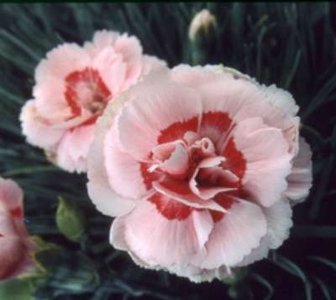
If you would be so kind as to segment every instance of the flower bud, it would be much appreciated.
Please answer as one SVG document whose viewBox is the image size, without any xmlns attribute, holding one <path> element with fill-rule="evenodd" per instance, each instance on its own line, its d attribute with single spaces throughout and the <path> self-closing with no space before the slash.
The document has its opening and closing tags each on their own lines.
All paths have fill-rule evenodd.
<svg viewBox="0 0 336 300">
<path fill-rule="evenodd" d="M 63 198 L 59 197 L 59 201 L 57 210 L 56 215 L 56 223 L 59 230 L 62 234 L 70 240 L 76 242 L 80 241 L 80 240 L 83 235 L 85 231 L 85 224 L 84 217 L 82 213 L 78 207 L 73 203 Z"/>
<path fill-rule="evenodd" d="M 190 25 L 189 30 L 189 37 L 191 41 L 195 41 L 198 37 L 203 38 L 209 36 L 213 33 L 217 26 L 217 22 L 215 16 L 210 13 L 207 9 L 203 9 L 203 10 L 197 13 L 194 17 Z"/>
<path fill-rule="evenodd" d="M 215 60 L 216 48 L 216 36 L 217 22 L 215 17 L 208 10 L 204 9 L 195 15 L 191 23 L 189 30 L 189 37 L 191 45 L 191 59 L 193 64 L 198 65 L 198 64 L 202 65 L 206 64 Z"/>
</svg>

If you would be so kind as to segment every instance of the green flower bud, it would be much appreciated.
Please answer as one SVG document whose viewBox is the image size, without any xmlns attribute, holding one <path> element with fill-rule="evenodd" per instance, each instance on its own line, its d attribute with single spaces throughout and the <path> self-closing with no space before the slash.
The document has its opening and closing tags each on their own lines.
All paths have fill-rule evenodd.
<svg viewBox="0 0 336 300">
<path fill-rule="evenodd" d="M 57 210 L 56 215 L 56 223 L 59 230 L 62 234 L 70 240 L 75 242 L 79 242 L 83 235 L 85 231 L 85 220 L 83 215 L 80 209 L 73 203 L 59 196 L 59 201 Z"/>
</svg>

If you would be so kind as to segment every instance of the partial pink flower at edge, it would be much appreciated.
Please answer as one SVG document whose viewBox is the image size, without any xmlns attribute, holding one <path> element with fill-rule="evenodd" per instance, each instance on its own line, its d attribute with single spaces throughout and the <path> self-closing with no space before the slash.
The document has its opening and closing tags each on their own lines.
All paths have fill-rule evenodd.
<svg viewBox="0 0 336 300">
<path fill-rule="evenodd" d="M 266 257 L 270 249 L 278 248 L 289 235 L 289 230 L 292 225 L 292 212 L 290 201 L 307 196 L 311 183 L 311 165 L 308 145 L 299 143 L 299 127 L 298 108 L 290 94 L 273 86 L 267 87 L 234 70 L 208 67 L 191 67 L 181 65 L 170 71 L 162 71 L 149 75 L 109 106 L 100 120 L 98 129 L 89 154 L 88 177 L 88 191 L 93 202 L 102 213 L 116 217 L 112 225 L 110 241 L 115 248 L 127 251 L 136 263 L 146 268 L 163 269 L 194 281 L 209 281 L 227 276 L 232 269 L 246 265 Z M 297 178 L 297 169 L 302 170 L 303 177 Z M 298 182 L 304 182 L 300 190 L 296 189 Z"/>
<path fill-rule="evenodd" d="M 0 178 L 0 262 L 0 281 L 16 277 L 24 274 L 30 271 L 35 267 L 32 258 L 32 254 L 36 248 L 35 244 L 32 240 L 27 231 L 24 224 L 23 199 L 23 193 L 19 186 L 12 180 Z"/>
<path fill-rule="evenodd" d="M 36 83 L 33 90 L 33 99 L 28 101 L 22 110 L 20 117 L 23 133 L 26 137 L 28 142 L 45 150 L 48 158 L 58 166 L 70 172 L 85 172 L 87 168 L 87 155 L 90 144 L 93 139 L 96 121 L 103 112 L 107 104 L 112 101 L 131 86 L 140 80 L 142 76 L 155 69 L 165 67 L 165 62 L 154 57 L 143 54 L 141 45 L 136 37 L 109 31 L 104 30 L 95 32 L 92 42 L 86 42 L 83 47 L 73 43 L 65 43 L 48 52 L 45 59 L 40 62 L 35 71 L 35 79 Z"/>
</svg>

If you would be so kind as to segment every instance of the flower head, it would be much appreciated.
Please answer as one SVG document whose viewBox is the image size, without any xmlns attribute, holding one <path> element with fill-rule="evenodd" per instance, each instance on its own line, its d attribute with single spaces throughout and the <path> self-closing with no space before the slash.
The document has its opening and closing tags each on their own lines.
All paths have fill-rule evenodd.
<svg viewBox="0 0 336 300">
<path fill-rule="evenodd" d="M 225 277 L 231 268 L 243 266 L 265 257 L 270 249 L 278 248 L 288 236 L 292 223 L 290 202 L 306 197 L 311 184 L 310 147 L 298 138 L 299 119 L 296 115 L 298 108 L 290 94 L 274 86 L 266 87 L 233 69 L 212 67 L 191 67 L 182 65 L 171 70 L 149 75 L 109 106 L 102 117 L 89 155 L 88 184 L 89 195 L 99 210 L 108 215 L 117 217 L 112 224 L 110 240 L 114 247 L 129 252 L 135 262 L 142 266 L 155 269 L 160 268 L 195 281 L 202 281 Z M 300 178 L 291 174 L 299 168 L 302 172 Z"/>
<path fill-rule="evenodd" d="M 23 132 L 27 137 L 28 142 L 44 149 L 49 159 L 62 168 L 71 172 L 75 171 L 80 172 L 86 171 L 86 162 L 88 149 L 93 138 L 96 120 L 103 112 L 107 104 L 140 79 L 141 76 L 156 68 L 164 66 L 164 62 L 151 56 L 143 55 L 141 46 L 137 38 L 123 34 L 103 30 L 95 33 L 92 42 L 86 42 L 83 47 L 73 43 L 65 43 L 47 53 L 47 57 L 40 62 L 36 69 L 35 76 L 36 83 L 33 90 L 34 99 L 27 102 L 23 108 L 20 116 Z"/>
<path fill-rule="evenodd" d="M 15 277 L 28 271 L 33 267 L 31 252 L 35 250 L 35 245 L 26 230 L 23 219 L 23 195 L 21 190 L 17 184 L 11 180 L 7 180 L 0 178 L 0 262 L 0 280 L 3 280 Z"/>
</svg>

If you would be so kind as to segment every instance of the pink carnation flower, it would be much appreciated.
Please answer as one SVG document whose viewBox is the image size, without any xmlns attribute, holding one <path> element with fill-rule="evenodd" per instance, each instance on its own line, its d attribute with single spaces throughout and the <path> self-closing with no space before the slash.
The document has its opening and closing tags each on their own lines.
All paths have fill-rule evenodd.
<svg viewBox="0 0 336 300">
<path fill-rule="evenodd" d="M 93 139 L 96 120 L 102 113 L 109 102 L 139 80 L 141 76 L 156 68 L 164 66 L 164 62 L 152 56 L 143 55 L 141 46 L 137 38 L 103 30 L 95 33 L 92 42 L 86 42 L 83 47 L 73 43 L 65 43 L 47 53 L 47 57 L 40 62 L 36 69 L 35 76 L 36 84 L 33 90 L 34 99 L 27 102 L 23 108 L 20 118 L 23 132 L 29 143 L 44 149 L 49 159 L 62 168 L 68 171 L 85 172 L 87 167 L 87 155 L 89 147 Z"/>
<path fill-rule="evenodd" d="M 35 245 L 28 234 L 25 227 L 23 217 L 23 196 L 22 191 L 18 185 L 11 180 L 7 180 L 0 178 L 0 263 L 0 281 L 18 276 L 19 275 L 28 271 L 33 268 L 33 262 L 30 254 L 35 250 Z"/>
<path fill-rule="evenodd" d="M 116 218 L 111 226 L 110 241 L 115 248 L 127 251 L 136 263 L 147 268 L 157 269 L 161 268 L 194 281 L 206 281 L 227 276 L 232 268 L 243 266 L 266 257 L 269 250 L 279 247 L 288 236 L 292 221 L 291 204 L 306 197 L 311 186 L 311 153 L 308 145 L 299 136 L 298 108 L 290 94 L 274 86 L 267 87 L 232 69 L 213 67 L 192 67 L 181 65 L 170 71 L 165 70 L 149 75 L 109 106 L 102 117 L 89 155 L 88 174 L 88 188 L 91 199 L 102 213 Z"/>
</svg>

